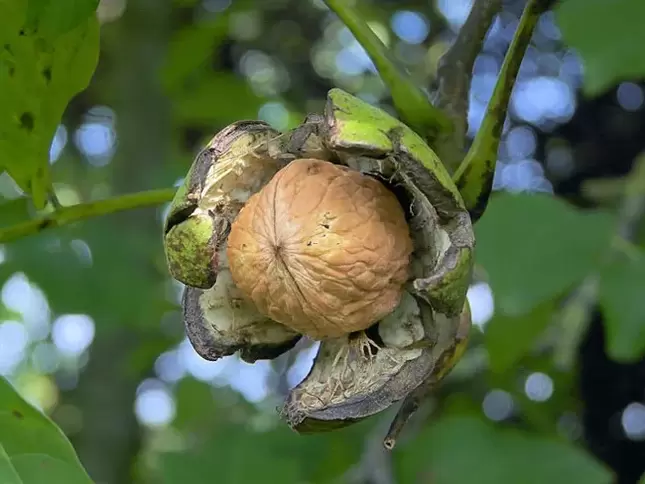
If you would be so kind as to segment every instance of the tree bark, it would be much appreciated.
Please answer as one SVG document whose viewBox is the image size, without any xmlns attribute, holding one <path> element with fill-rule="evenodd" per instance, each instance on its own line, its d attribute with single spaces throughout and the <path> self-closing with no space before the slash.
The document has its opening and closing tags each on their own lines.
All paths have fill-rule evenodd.
<svg viewBox="0 0 645 484">
<path fill-rule="evenodd" d="M 105 75 L 107 104 L 115 110 L 118 147 L 112 165 L 113 191 L 124 193 L 139 191 L 149 187 L 151 180 L 149 174 L 159 170 L 169 151 L 166 147 L 171 127 L 168 102 L 161 88 L 159 68 L 164 60 L 170 32 L 171 2 L 155 0 L 129 0 L 122 18 L 103 27 L 101 56 L 104 62 L 96 76 Z M 142 432 L 134 413 L 136 390 L 141 381 L 152 374 L 154 359 L 132 370 L 132 356 L 146 340 L 146 328 L 154 329 L 159 325 L 155 320 L 143 325 L 141 321 L 97 321 L 96 339 L 90 350 L 90 359 L 80 378 L 79 385 L 71 397 L 83 414 L 83 427 L 72 439 L 81 460 L 97 484 L 123 484 L 134 481 L 135 464 L 141 450 Z M 160 228 L 154 208 L 123 213 L 113 216 L 114 234 L 142 233 L 149 238 L 151 247 L 160 240 Z M 153 271 L 153 265 L 149 256 L 131 271 Z"/>
</svg>

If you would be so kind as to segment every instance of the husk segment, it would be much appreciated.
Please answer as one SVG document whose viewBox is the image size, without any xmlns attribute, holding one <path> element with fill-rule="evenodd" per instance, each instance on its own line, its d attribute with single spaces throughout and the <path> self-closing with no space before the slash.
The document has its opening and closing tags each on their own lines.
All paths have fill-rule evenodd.
<svg viewBox="0 0 645 484">
<path fill-rule="evenodd" d="M 226 259 L 226 241 L 231 224 L 246 201 L 275 175 L 292 158 L 284 158 L 278 153 L 268 156 L 268 143 L 281 135 L 265 123 L 242 121 L 231 125 L 218 133 L 197 157 L 182 188 L 178 191 L 166 223 L 166 233 L 199 217 L 212 219 L 213 233 L 207 245 L 198 247 L 198 252 L 202 260 L 201 264 L 211 272 L 208 285 L 191 285 L 191 279 L 177 277 L 177 270 L 173 275 L 186 284 L 182 301 L 184 321 L 188 338 L 198 354 L 209 361 L 239 352 L 242 358 L 251 363 L 259 359 L 274 358 L 293 347 L 300 337 L 297 333 L 261 315 L 253 305 L 245 300 L 232 282 Z M 191 247 L 175 246 L 184 243 L 184 239 L 168 241 L 168 235 L 165 243 L 168 260 L 179 259 L 180 264 L 188 258 L 180 254 L 190 251 Z M 180 256 L 168 251 L 173 247 Z"/>
<path fill-rule="evenodd" d="M 268 128 L 254 125 L 253 137 L 244 137 L 244 122 L 227 128 L 215 137 L 210 145 L 225 146 L 232 132 L 237 132 L 236 141 L 213 157 L 208 170 L 201 169 L 202 183 L 185 192 L 197 202 L 196 212 L 202 211 L 215 216 L 218 227 L 229 227 L 241 207 L 251 194 L 259 191 L 278 170 L 295 158 L 315 158 L 341 164 L 378 178 L 396 193 L 405 209 L 413 238 L 412 275 L 399 308 L 367 331 L 380 348 L 372 359 L 364 358 L 350 343 L 352 335 L 323 341 L 310 373 L 288 396 L 281 413 L 290 426 L 300 432 L 328 430 L 360 420 L 383 410 L 443 372 L 459 341 L 457 335 L 464 311 L 465 298 L 472 268 L 473 233 L 468 214 L 458 193 L 437 157 L 415 133 L 392 117 L 339 90 L 331 90 L 324 115 L 310 115 L 300 127 L 280 136 Z M 209 290 L 187 287 L 183 304 L 188 336 L 199 354 L 210 360 L 239 351 L 247 361 L 277 356 L 292 347 L 300 336 L 262 316 L 238 294 L 226 267 L 225 254 L 227 230 L 220 230 L 216 243 L 217 281 Z"/>
<path fill-rule="evenodd" d="M 347 363 L 349 370 L 342 374 L 342 365 L 338 365 L 339 352 L 347 352 L 350 336 L 322 342 L 310 374 L 290 393 L 281 414 L 293 428 L 301 432 L 321 431 L 348 424 L 380 412 L 444 370 L 461 341 L 457 336 L 465 312 L 466 292 L 472 269 L 472 253 L 474 238 L 469 217 L 456 190 L 442 177 L 441 166 L 435 171 L 428 171 L 428 164 L 441 164 L 432 151 L 409 129 L 381 111 L 361 103 L 341 91 L 333 90 L 328 99 L 324 122 L 319 124 L 314 136 L 328 149 L 325 158 L 379 178 L 395 192 L 408 212 L 408 219 L 415 248 L 412 259 L 412 277 L 398 309 L 375 325 L 378 343 L 381 348 L 372 360 L 366 359 L 356 352 L 349 352 Z"/>
</svg>

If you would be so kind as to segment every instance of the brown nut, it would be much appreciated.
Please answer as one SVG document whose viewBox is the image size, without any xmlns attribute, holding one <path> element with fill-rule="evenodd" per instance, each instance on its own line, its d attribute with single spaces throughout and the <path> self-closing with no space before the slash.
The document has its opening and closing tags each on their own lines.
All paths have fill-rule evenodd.
<svg viewBox="0 0 645 484">
<path fill-rule="evenodd" d="M 290 163 L 276 174 L 262 190 L 250 198 L 232 225 L 228 240 L 227 252 L 232 278 L 238 288 L 251 299 L 260 312 L 294 330 L 316 339 L 335 337 L 367 328 L 394 310 L 399 303 L 404 285 L 408 279 L 410 258 L 413 246 L 404 212 L 395 195 L 376 179 L 346 167 L 315 159 L 300 159 Z"/>
</svg>

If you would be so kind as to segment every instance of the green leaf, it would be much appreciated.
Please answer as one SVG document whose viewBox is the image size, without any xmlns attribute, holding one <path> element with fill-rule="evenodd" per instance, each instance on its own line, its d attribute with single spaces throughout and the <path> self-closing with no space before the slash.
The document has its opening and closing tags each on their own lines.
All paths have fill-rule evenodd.
<svg viewBox="0 0 645 484">
<path fill-rule="evenodd" d="M 29 205 L 29 199 L 25 197 L 19 197 L 19 198 L 8 200 L 2 200 L 0 203 L 0 227 L 5 227 L 20 223 L 30 218 Z"/>
<path fill-rule="evenodd" d="M 502 429 L 470 415 L 445 417 L 425 431 L 406 449 L 398 454 L 397 469 L 401 482 L 431 482 L 435 484 L 490 484 L 511 483 L 534 484 L 567 484 L 574 483 L 597 484 L 608 484 L 612 482 L 612 475 L 603 465 L 581 449 L 568 443 L 535 436 L 522 431 Z"/>
<path fill-rule="evenodd" d="M 531 348 L 536 339 L 541 335 L 550 322 L 553 312 L 553 304 L 550 300 L 536 308 L 528 314 L 520 317 L 514 317 L 502 314 L 496 314 L 490 322 L 485 326 L 485 343 L 488 351 L 491 370 L 498 373 L 502 373 L 511 369 Z"/>
<path fill-rule="evenodd" d="M 281 452 L 282 446 L 295 436 L 285 429 L 269 432 L 251 432 L 240 426 L 225 426 L 204 446 L 195 452 L 180 454 L 168 453 L 162 459 L 163 473 L 162 484 L 182 484 L 188 482 L 195 484 L 211 484 L 215 475 L 219 482 L 230 484 L 244 484 L 258 482 L 269 484 L 297 483 L 303 481 L 299 463 L 287 452 Z"/>
<path fill-rule="evenodd" d="M 227 33 L 229 17 L 228 15 L 218 15 L 212 20 L 202 22 L 196 25 L 191 25 L 176 32 L 170 42 L 169 51 L 161 74 L 166 91 L 171 92 L 181 86 L 184 81 L 204 67 L 210 68 L 209 60 L 213 54 L 216 45 L 225 39 Z"/>
<path fill-rule="evenodd" d="M 438 134 L 447 132 L 453 129 L 452 123 L 444 112 L 435 107 L 421 89 L 414 83 L 409 75 L 400 67 L 392 54 L 372 30 L 359 13 L 345 0 L 325 0 L 326 5 L 335 13 L 351 32 L 372 60 L 384 82 L 390 91 L 393 103 L 402 121 L 415 131 L 426 140 L 435 138 Z"/>
<path fill-rule="evenodd" d="M 85 21 L 95 12 L 99 4 L 99 0 L 66 0 L 64 3 L 59 0 L 29 0 L 27 13 L 28 27 L 37 29 L 45 38 L 54 38 L 64 33 L 71 31 Z"/>
<path fill-rule="evenodd" d="M 29 2 L 25 0 L 0 0 L 0 104 L 3 108 L 3 115 L 0 119 L 0 169 L 7 170 L 19 187 L 32 196 L 36 208 L 44 208 L 51 186 L 49 167 L 49 152 L 52 140 L 67 104 L 73 96 L 87 87 L 98 60 L 99 44 L 99 23 L 90 6 L 93 2 L 77 0 L 73 2 L 47 1 Z"/>
<path fill-rule="evenodd" d="M 175 95 L 174 109 L 179 122 L 190 123 L 196 122 L 221 124 L 223 126 L 239 119 L 253 119 L 257 118 L 259 108 L 265 100 L 254 93 L 247 83 L 231 73 L 218 73 L 202 76 L 199 82 L 193 87 Z"/>
<path fill-rule="evenodd" d="M 28 484 L 40 484 L 45 482 L 53 484 L 92 484 L 91 480 L 81 465 L 71 445 L 63 433 L 50 419 L 23 400 L 5 378 L 0 378 L 0 482 L 10 484 L 14 482 Z"/>
<path fill-rule="evenodd" d="M 645 43 L 645 30 L 642 25 L 645 14 L 645 3 L 641 0 L 568 0 L 559 3 L 555 10 L 556 18 L 566 43 L 577 50 L 582 58 L 584 69 L 583 91 L 590 96 L 598 95 L 622 80 L 637 80 L 645 76 L 645 58 L 642 47 Z"/>
<path fill-rule="evenodd" d="M 602 271 L 599 292 L 599 297 L 604 316 L 607 336 L 607 352 L 612 359 L 624 362 L 632 362 L 641 358 L 645 350 L 645 297 L 643 297 L 643 286 L 645 282 L 645 253 L 637 261 L 627 260 L 616 261 L 609 265 Z"/>
<path fill-rule="evenodd" d="M 21 479 L 4 449 L 0 443 L 0 482 L 7 484 L 21 484 Z"/>
<path fill-rule="evenodd" d="M 161 470 L 158 482 L 165 484 L 202 483 L 212 483 L 214 475 L 222 484 L 242 484 L 260 482 L 268 484 L 323 483 L 337 482 L 347 470 L 359 460 L 366 433 L 370 429 L 362 422 L 353 427 L 314 436 L 302 436 L 294 433 L 282 422 L 278 422 L 277 427 L 269 431 L 254 431 L 244 425 L 231 423 L 231 409 L 226 413 L 222 413 L 212 431 L 211 437 L 200 445 L 184 452 L 165 453 L 161 455 Z M 264 418 L 274 419 L 273 415 Z M 199 430 L 204 429 L 203 423 Z"/>
<path fill-rule="evenodd" d="M 496 310 L 510 316 L 517 316 L 528 313 L 542 303 L 564 293 L 597 267 L 604 252 L 608 249 L 613 230 L 613 218 L 604 212 L 582 212 L 563 201 L 547 195 L 500 193 L 493 197 L 486 213 L 475 229 L 477 244 L 476 255 L 478 261 L 487 271 L 496 302 Z"/>
<path fill-rule="evenodd" d="M 22 272 L 46 294 L 51 311 L 57 315 L 68 313 L 89 314 L 97 323 L 97 331 L 101 331 L 113 324 L 125 324 L 140 328 L 158 325 L 160 319 L 166 311 L 177 309 L 176 303 L 169 297 L 166 265 L 159 265 L 155 269 L 155 260 L 163 260 L 163 250 L 156 231 L 122 231 L 122 218 L 118 213 L 86 220 L 81 223 L 50 229 L 5 246 L 6 258 L 0 266 L 0 285 L 17 272 Z M 155 218 L 155 210 L 148 207 L 142 217 Z M 132 266 L 142 264 L 150 269 L 132 272 Z M 16 204 L 14 216 L 19 216 L 22 204 Z M 3 212 L 0 205 L 0 225 L 4 223 Z M 119 243 L 114 243 L 114 235 L 118 233 Z"/>
<path fill-rule="evenodd" d="M 258 414 L 258 409 L 233 390 L 213 387 L 187 377 L 179 383 L 177 389 L 177 414 L 173 426 L 185 435 L 191 435 L 191 442 L 202 442 L 195 447 L 181 453 L 168 453 L 162 455 L 161 475 L 165 476 L 151 481 L 172 484 L 182 481 L 198 483 L 211 481 L 213 475 L 218 475 L 218 481 L 226 484 L 240 482 L 274 482 L 289 483 L 294 482 L 327 483 L 334 482 L 359 460 L 365 436 L 373 422 L 366 421 L 332 432 L 303 437 L 291 431 L 283 421 L 277 421 L 277 415 L 271 407 L 264 415 Z M 239 422 L 254 422 L 277 426 L 272 430 L 265 432 L 256 432 Z M 259 468 L 263 465 L 265 475 L 284 472 L 283 476 L 259 477 L 257 470 L 236 468 L 246 466 Z M 255 453 L 268 454 L 256 457 Z"/>
</svg>

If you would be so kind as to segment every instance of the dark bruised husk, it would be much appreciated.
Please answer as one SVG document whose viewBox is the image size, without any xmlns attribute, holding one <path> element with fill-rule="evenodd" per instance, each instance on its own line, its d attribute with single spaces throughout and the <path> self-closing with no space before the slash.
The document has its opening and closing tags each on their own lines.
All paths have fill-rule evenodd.
<svg viewBox="0 0 645 484">
<path fill-rule="evenodd" d="M 280 134 L 263 121 L 238 121 L 228 126 L 216 134 L 200 152 L 196 157 L 187 175 L 183 185 L 178 191 L 173 201 L 164 225 L 164 234 L 190 216 L 200 205 L 203 191 L 207 184 L 208 175 L 214 164 L 218 163 L 220 157 L 230 151 L 232 146 L 243 137 L 248 140 L 243 143 L 250 146 L 259 142 L 263 139 L 276 137 Z"/>
<path fill-rule="evenodd" d="M 342 380 L 338 381 L 342 371 L 337 362 L 339 354 L 347 349 L 347 338 L 322 342 L 312 368 L 306 378 L 291 391 L 281 411 L 281 415 L 293 429 L 301 433 L 321 432 L 349 425 L 381 412 L 402 399 L 425 382 L 436 380 L 444 362 L 453 355 L 456 349 L 457 331 L 464 331 L 458 320 L 435 314 L 429 305 L 406 294 L 402 303 L 396 311 L 378 324 L 383 344 L 373 360 L 362 359 L 355 350 L 350 355 L 349 370 Z"/>
<path fill-rule="evenodd" d="M 428 166 L 430 153 L 421 151 L 404 127 L 400 128 L 395 120 L 379 110 L 360 114 L 375 125 L 372 133 L 368 124 L 353 121 L 350 98 L 333 98 L 330 94 L 324 115 L 309 115 L 304 123 L 293 131 L 277 136 L 254 135 L 263 141 L 251 143 L 242 135 L 214 160 L 206 175 L 211 181 L 190 183 L 199 188 L 198 204 L 201 210 L 209 210 L 231 223 L 250 195 L 260 190 L 278 170 L 294 159 L 313 158 L 330 161 L 376 177 L 394 191 L 406 211 L 414 246 L 411 264 L 411 276 L 398 308 L 375 325 L 379 348 L 373 358 L 364 358 L 361 348 L 347 336 L 323 341 L 310 372 L 288 395 L 280 414 L 294 430 L 305 433 L 320 432 L 346 426 L 382 411 L 443 371 L 446 358 L 454 353 L 458 329 L 472 267 L 471 252 L 475 243 L 470 220 L 456 189 L 447 188 Z M 196 351 L 205 359 L 215 359 L 238 352 L 245 361 L 276 357 L 293 347 L 301 336 L 259 314 L 254 307 L 237 293 L 225 261 L 226 236 L 217 242 L 217 279 L 213 287 L 205 290 L 187 287 L 183 302 L 187 334 Z M 213 182 L 216 173 L 221 174 L 221 162 L 244 166 L 243 189 L 230 183 L 224 188 Z M 219 196 L 209 195 L 207 185 L 220 189 Z M 457 289 L 445 283 L 456 279 L 461 284 Z M 225 193 L 237 193 L 222 203 Z M 335 101 L 339 99 L 350 103 L 340 106 Z M 417 156 L 425 156 L 423 167 Z M 364 139 L 377 140 L 371 144 Z"/>
<path fill-rule="evenodd" d="M 186 285 L 182 301 L 184 322 L 188 339 L 198 354 L 209 361 L 239 352 L 241 358 L 248 362 L 276 357 L 292 348 L 301 337 L 297 333 L 259 314 L 253 305 L 244 299 L 231 280 L 226 259 L 226 242 L 231 224 L 250 196 L 261 189 L 292 157 L 268 156 L 268 145 L 281 135 L 264 122 L 240 121 L 229 126 L 217 134 L 197 157 L 174 201 L 166 225 L 167 231 L 192 217 L 211 220 L 212 234 L 207 244 L 197 248 L 200 259 L 210 261 L 201 273 L 208 273 L 196 279 L 202 284 L 191 284 L 192 280 L 181 279 L 171 270 L 174 276 Z M 182 239 L 171 242 L 182 243 Z M 169 268 L 173 267 L 169 259 Z"/>
<path fill-rule="evenodd" d="M 285 163 L 279 164 L 271 159 L 266 165 L 253 159 L 245 159 L 244 153 L 280 134 L 266 123 L 259 121 L 239 121 L 227 127 L 215 135 L 195 159 L 182 185 L 173 199 L 164 227 L 166 261 L 170 274 L 177 280 L 189 286 L 207 289 L 215 283 L 217 276 L 217 260 L 215 256 L 221 245 L 226 239 L 231 223 L 250 194 L 262 187 Z"/>
<path fill-rule="evenodd" d="M 291 349 L 297 343 L 301 336 L 262 316 L 250 304 L 240 300 L 231 301 L 224 297 L 217 297 L 223 294 L 221 286 L 231 279 L 220 277 L 214 289 L 202 290 L 196 288 L 186 287 L 182 299 L 183 313 L 187 335 L 196 352 L 204 359 L 214 361 L 239 351 L 241 359 L 250 363 L 263 359 L 272 359 Z"/>
</svg>

